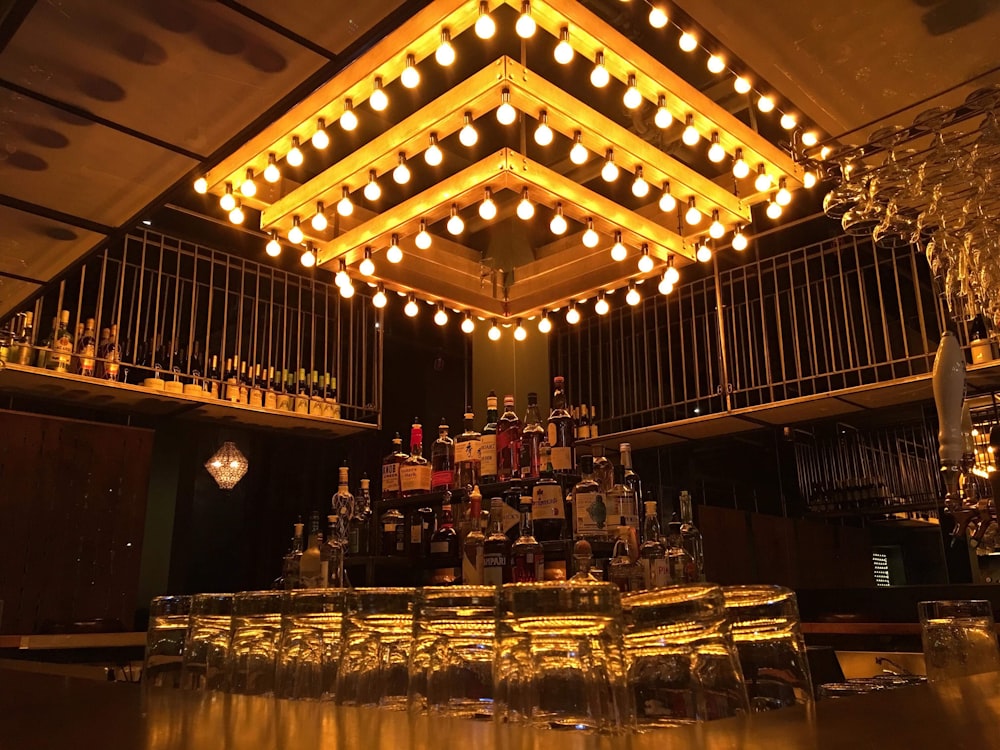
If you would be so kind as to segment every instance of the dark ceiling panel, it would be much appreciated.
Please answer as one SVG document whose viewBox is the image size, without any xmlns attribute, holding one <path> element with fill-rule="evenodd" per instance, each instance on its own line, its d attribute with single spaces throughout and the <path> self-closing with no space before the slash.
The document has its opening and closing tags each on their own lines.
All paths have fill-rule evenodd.
<svg viewBox="0 0 1000 750">
<path fill-rule="evenodd" d="M 0 77 L 23 87 L 85 109 L 107 119 L 199 154 L 210 154 L 325 63 L 325 59 L 221 4 L 183 0 L 63 0 L 37 3 L 0 58 Z"/>
<path fill-rule="evenodd" d="M 316 2 L 316 0 L 285 0 L 278 2 L 271 0 L 242 0 L 241 5 L 310 40 L 321 47 L 334 53 L 340 53 L 373 27 L 386 16 L 404 4 L 408 0 L 363 0 L 359 2 L 345 3 Z"/>
<path fill-rule="evenodd" d="M 4 317 L 9 313 L 14 312 L 16 307 L 28 297 L 41 289 L 40 285 L 0 276 L 0 317 Z"/>
<path fill-rule="evenodd" d="M 0 152 L 0 191 L 15 198 L 106 225 L 116 226 L 126 221 L 194 166 L 193 161 L 140 140 L 6 90 L 0 90 L 0 142 L 4 147 Z"/>
</svg>

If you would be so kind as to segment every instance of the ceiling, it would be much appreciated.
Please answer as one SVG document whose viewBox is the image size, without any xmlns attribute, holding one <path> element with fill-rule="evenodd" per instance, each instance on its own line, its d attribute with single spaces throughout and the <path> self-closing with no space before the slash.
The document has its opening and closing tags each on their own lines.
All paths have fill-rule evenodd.
<svg viewBox="0 0 1000 750">
<path fill-rule="evenodd" d="M 189 187 L 192 176 L 211 166 L 353 60 L 371 44 L 427 3 L 423 0 L 367 0 L 330 14 L 330 4 L 308 0 L 170 0 L 0 0 L 0 316 L 6 314 L 89 252 L 133 226 L 156 207 L 170 200 L 201 208 Z M 779 0 L 743 4 L 727 0 L 680 0 L 681 7 L 727 49 L 831 135 L 840 134 L 998 65 L 994 39 L 1000 38 L 1000 0 L 889 0 L 885 2 L 795 3 Z M 657 51 L 679 74 L 733 112 L 746 104 L 676 49 Z M 587 4 L 640 44 L 648 33 L 639 1 L 588 0 Z"/>
</svg>

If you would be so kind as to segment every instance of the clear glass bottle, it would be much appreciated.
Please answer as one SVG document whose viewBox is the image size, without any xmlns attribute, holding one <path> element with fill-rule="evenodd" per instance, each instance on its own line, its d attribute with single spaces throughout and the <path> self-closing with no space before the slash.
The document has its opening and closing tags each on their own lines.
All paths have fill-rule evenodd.
<svg viewBox="0 0 1000 750">
<path fill-rule="evenodd" d="M 573 487 L 573 527 L 574 539 L 605 540 L 609 538 L 608 525 L 608 510 L 603 493 L 594 477 L 593 456 L 586 455 L 580 457 L 581 480 Z"/>
<path fill-rule="evenodd" d="M 429 551 L 429 557 L 431 569 L 431 585 L 450 585 L 455 583 L 459 576 L 461 569 L 459 557 L 459 538 L 454 526 L 452 506 L 446 494 L 437 526 L 430 538 Z"/>
<path fill-rule="evenodd" d="M 602 492 L 606 494 L 610 492 L 614 484 L 614 466 L 606 456 L 605 451 L 603 446 L 594 446 L 594 477 L 600 487 Z"/>
<path fill-rule="evenodd" d="M 617 536 L 608 569 L 610 582 L 614 584 L 623 592 L 641 591 L 643 584 L 642 570 L 638 562 L 638 552 L 633 529 L 621 518 L 617 527 Z"/>
<path fill-rule="evenodd" d="M 33 312 L 28 311 L 23 314 L 22 323 L 13 339 L 11 353 L 9 361 L 15 362 L 22 365 L 31 365 L 33 358 Z"/>
<path fill-rule="evenodd" d="M 694 582 L 697 573 L 694 558 L 684 549 L 682 536 L 680 532 L 681 524 L 675 513 L 668 525 L 665 540 L 667 551 L 668 568 L 671 580 L 674 584 Z"/>
<path fill-rule="evenodd" d="M 511 582 L 510 559 L 511 542 L 504 530 L 504 502 L 502 498 L 493 497 L 491 502 L 489 528 L 491 533 L 484 539 L 483 556 L 483 584 L 497 586 Z"/>
<path fill-rule="evenodd" d="M 482 498 L 477 485 L 469 496 L 470 508 L 470 518 L 473 524 L 462 544 L 463 549 L 462 564 L 462 585 L 482 585 L 484 581 L 484 549 L 485 535 L 481 505 Z"/>
<path fill-rule="evenodd" d="M 487 422 L 481 434 L 481 480 L 482 484 L 497 482 L 497 424 L 498 418 L 497 397 L 494 391 L 490 391 L 487 400 Z"/>
<path fill-rule="evenodd" d="M 693 522 L 693 515 L 692 500 L 687 490 L 682 490 L 679 497 L 680 515 L 681 521 L 680 532 L 682 545 L 694 561 L 694 570 L 692 582 L 705 582 L 703 538 L 700 531 Z"/>
<path fill-rule="evenodd" d="M 332 511 L 338 515 L 345 521 L 349 519 L 354 515 L 355 509 L 355 498 L 349 489 L 349 468 L 345 461 L 339 468 L 338 473 L 338 487 L 337 491 L 331 499 Z"/>
<path fill-rule="evenodd" d="M 565 381 L 563 377 L 558 376 L 553 379 L 553 393 L 550 413 L 547 424 L 547 440 L 549 447 L 552 466 L 555 473 L 572 473 L 575 469 L 575 462 L 574 451 L 575 439 L 573 418 L 568 410 L 565 389 Z"/>
<path fill-rule="evenodd" d="M 422 426 L 416 417 L 411 427 L 410 454 L 400 468 L 400 484 L 403 498 L 430 492 L 431 472 L 429 461 L 422 456 Z"/>
<path fill-rule="evenodd" d="M 625 471 L 623 466 L 612 466 L 614 479 L 612 486 L 606 495 L 606 502 L 610 518 L 613 522 L 609 523 L 609 529 L 612 533 L 616 533 L 617 526 L 622 522 L 632 529 L 637 537 L 639 530 L 638 501 L 636 496 L 631 488 L 625 484 Z"/>
<path fill-rule="evenodd" d="M 597 582 L 597 578 L 594 577 L 591 572 L 593 568 L 593 554 L 591 544 L 585 540 L 579 540 L 574 545 L 573 552 L 574 568 L 575 572 L 569 581 L 573 583 L 586 583 Z"/>
<path fill-rule="evenodd" d="M 430 487 L 431 491 L 440 491 L 449 490 L 454 487 L 455 471 L 455 441 L 448 434 L 450 428 L 443 417 L 439 426 L 439 434 L 431 448 L 431 480 Z"/>
<path fill-rule="evenodd" d="M 321 547 L 321 566 L 324 570 L 324 586 L 334 588 L 344 587 L 344 566 L 345 548 L 342 536 L 342 528 L 341 517 L 336 513 L 327 516 L 328 526 L 328 531 Z"/>
<path fill-rule="evenodd" d="M 530 497 L 522 496 L 520 500 L 520 534 L 511 547 L 511 580 L 515 583 L 544 581 L 544 557 L 542 545 L 535 538 L 533 529 L 532 512 L 532 503 Z"/>
<path fill-rule="evenodd" d="M 69 310 L 62 310 L 53 333 L 50 352 L 46 362 L 46 368 L 59 372 L 68 373 L 71 368 L 73 353 L 73 343 L 72 334 L 69 327 Z"/>
<path fill-rule="evenodd" d="M 590 421 L 587 404 L 581 404 L 579 407 L 579 419 L 576 426 L 576 440 L 585 440 L 590 438 Z"/>
<path fill-rule="evenodd" d="M 527 478 L 534 479 L 539 477 L 543 466 L 541 462 L 541 447 L 546 435 L 546 428 L 542 425 L 537 400 L 537 393 L 532 392 L 527 395 L 528 403 L 521 435 L 521 445 L 519 463 L 519 476 L 523 479 Z"/>
<path fill-rule="evenodd" d="M 514 410 L 514 395 L 504 395 L 504 409 L 497 423 L 497 479 L 502 482 L 507 481 L 517 476 L 520 468 L 521 422 Z"/>
<path fill-rule="evenodd" d="M 367 475 L 363 475 L 360 481 L 360 487 L 355 504 L 355 511 L 349 520 L 348 529 L 348 544 L 347 553 L 354 555 L 369 555 L 371 534 L 371 521 L 372 515 L 370 491 L 370 481 Z"/>
<path fill-rule="evenodd" d="M 481 435 L 474 427 L 474 414 L 471 405 L 468 405 L 464 417 L 464 431 L 455 440 L 455 487 L 459 489 L 465 489 L 479 484 L 481 477 L 482 446 Z"/>
<path fill-rule="evenodd" d="M 300 559 L 299 570 L 300 584 L 302 588 L 320 588 L 324 586 L 321 551 L 321 535 L 319 529 L 319 515 L 316 511 L 310 515 L 310 525 L 307 546 Z"/>
<path fill-rule="evenodd" d="M 300 588 L 299 576 L 300 560 L 304 550 L 303 539 L 304 523 L 298 522 L 293 525 L 293 535 L 289 551 L 283 558 L 281 579 L 283 588 L 289 590 Z"/>
<path fill-rule="evenodd" d="M 119 341 L 119 333 L 117 324 L 112 324 L 110 331 L 108 344 L 102 356 L 104 360 L 102 368 L 102 375 L 103 379 L 113 382 L 117 382 L 120 378 L 121 356 L 121 349 Z"/>
<path fill-rule="evenodd" d="M 382 476 L 381 487 L 383 500 L 390 500 L 402 497 L 400 478 L 400 472 L 402 465 L 409 455 L 402 451 L 402 440 L 400 434 L 396 432 L 392 440 L 392 450 L 382 461 Z"/>
<path fill-rule="evenodd" d="M 661 540 L 661 531 L 658 516 L 657 505 L 655 501 L 645 501 L 645 516 L 643 532 L 643 541 L 640 548 L 640 559 L 643 576 L 643 588 L 648 589 L 658 588 L 669 585 L 670 581 L 666 548 Z"/>
<path fill-rule="evenodd" d="M 564 494 L 561 487 L 552 474 L 552 468 L 550 463 L 542 473 L 539 480 L 532 489 L 532 512 L 534 533 L 539 541 L 548 541 L 562 539 L 566 534 L 566 514 Z"/>
<path fill-rule="evenodd" d="M 624 470 L 624 477 L 623 482 L 626 487 L 630 488 L 637 499 L 643 498 L 642 484 L 640 476 L 634 470 L 630 443 L 624 442 L 619 445 L 621 464 Z"/>
</svg>

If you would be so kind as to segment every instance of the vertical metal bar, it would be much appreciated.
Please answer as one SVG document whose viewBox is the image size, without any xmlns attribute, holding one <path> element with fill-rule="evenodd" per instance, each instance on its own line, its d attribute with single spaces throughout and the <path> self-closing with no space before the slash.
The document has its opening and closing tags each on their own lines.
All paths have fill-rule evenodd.
<svg viewBox="0 0 1000 750">
<path fill-rule="evenodd" d="M 275 277 L 275 270 L 272 265 L 269 269 L 270 277 L 268 301 L 267 348 L 267 360 L 269 368 L 275 367 L 275 354 L 274 331 L 275 322 L 274 317 Z M 278 373 L 281 373 L 279 368 Z M 269 382 L 270 385 L 274 384 Z"/>
<path fill-rule="evenodd" d="M 82 308 L 86 275 L 87 264 L 82 264 L 80 271 L 80 276 L 78 284 L 78 300 L 75 321 L 78 326 L 81 322 Z M 73 344 L 73 351 L 76 352 L 78 348 L 78 343 L 76 335 L 76 329 L 71 322 L 69 331 Z"/>
<path fill-rule="evenodd" d="M 101 255 L 101 270 L 99 280 L 98 295 L 95 313 L 95 334 L 100 334 L 104 301 L 104 297 L 106 280 L 108 261 L 108 249 L 106 245 Z"/>
<path fill-rule="evenodd" d="M 136 270 L 136 275 L 138 279 L 138 294 L 133 296 L 133 300 L 136 306 L 135 325 L 133 340 L 133 352 L 131 360 L 133 364 L 138 364 L 138 345 L 142 320 L 142 303 L 145 279 L 145 273 L 146 253 L 147 247 L 145 242 L 141 242 L 140 262 Z M 145 321 L 148 328 L 148 315 Z M 132 334 L 131 323 L 130 319 L 130 335 Z"/>
<path fill-rule="evenodd" d="M 181 251 L 179 246 L 174 250 L 175 258 L 175 268 L 174 295 L 172 315 L 171 336 L 171 342 L 170 351 L 165 355 L 168 361 L 167 370 L 171 372 L 174 370 L 174 351 L 178 349 L 178 322 L 180 302 L 180 298 L 181 278 L 180 274 L 181 258 Z"/>
<path fill-rule="evenodd" d="M 155 305 L 152 317 L 153 323 L 153 336 L 150 354 L 150 360 L 153 365 L 156 365 L 155 356 L 157 345 L 157 339 L 160 323 L 160 307 L 163 267 L 164 248 L 163 243 L 163 236 L 160 235 L 158 266 L 156 285 Z"/>
<path fill-rule="evenodd" d="M 255 283 L 255 292 L 253 300 L 253 310 L 251 354 L 250 354 L 253 365 L 248 363 L 248 369 L 256 367 L 259 362 L 258 347 L 257 343 L 259 327 L 260 289 L 260 276 L 259 267 L 255 267 L 254 271 Z M 257 372 L 254 368 L 253 374 Z"/>
<path fill-rule="evenodd" d="M 931 350 L 928 339 L 924 313 L 923 297 L 916 262 L 916 254 L 914 245 L 909 246 L 910 251 L 909 256 L 916 305 L 918 316 L 918 325 L 922 343 L 922 352 L 924 356 L 926 368 L 926 356 Z"/>
<path fill-rule="evenodd" d="M 188 331 L 187 352 L 187 360 L 185 366 L 185 371 L 190 373 L 192 369 L 193 350 L 195 341 L 197 319 L 198 297 L 199 246 L 195 245 L 192 252 L 191 300 Z M 206 339 L 206 346 L 203 354 L 202 375 L 206 375 L 209 368 L 208 344 Z"/>
<path fill-rule="evenodd" d="M 246 260 L 241 258 L 240 261 L 240 287 L 238 309 L 237 315 L 238 315 L 236 330 L 236 353 L 242 363 L 245 362 L 243 347 L 243 337 L 244 306 L 245 298 L 246 270 Z"/>
<path fill-rule="evenodd" d="M 906 323 L 905 314 L 903 308 L 902 293 L 899 281 L 899 272 L 897 258 L 898 251 L 893 251 L 891 256 L 892 260 L 893 275 L 896 293 L 897 308 L 899 313 L 899 328 L 903 346 L 903 355 L 907 363 L 907 374 L 912 375 L 912 367 L 909 362 L 909 344 L 907 338 Z M 895 368 L 893 368 L 893 376 L 895 376 Z"/>
<path fill-rule="evenodd" d="M 208 265 L 209 271 L 208 292 L 205 333 L 205 350 L 207 364 L 206 369 L 210 367 L 212 320 L 214 311 L 215 287 L 215 272 L 216 262 L 214 250 L 209 249 L 208 254 Z M 220 373 L 225 364 L 223 351 L 220 350 L 218 354 L 221 360 L 219 363 Z M 221 388 L 216 392 L 221 398 Z"/>
<path fill-rule="evenodd" d="M 847 291 L 842 249 L 839 242 L 836 242 L 835 255 L 838 265 L 838 276 L 840 287 L 840 292 L 845 312 L 845 337 L 847 344 L 847 353 L 848 357 L 847 368 L 852 371 L 856 369 L 858 363 L 856 351 L 857 343 L 855 339 L 856 325 L 850 296 Z"/>
<path fill-rule="evenodd" d="M 726 348 L 726 340 L 723 316 L 725 305 L 722 292 L 720 273 L 717 254 L 713 254 L 713 272 L 715 283 L 715 294 L 718 341 L 719 370 L 720 384 L 722 392 L 724 411 L 728 412 L 732 410 L 731 396 L 729 392 L 729 385 Z"/>
<path fill-rule="evenodd" d="M 230 294 L 231 267 L 230 264 L 231 256 L 225 253 L 225 271 L 224 294 L 222 309 L 223 311 L 223 320 L 220 350 L 221 367 L 225 367 L 226 354 L 228 342 L 228 314 L 230 306 L 229 298 Z M 223 397 L 223 392 L 220 386 L 219 396 Z"/>
</svg>

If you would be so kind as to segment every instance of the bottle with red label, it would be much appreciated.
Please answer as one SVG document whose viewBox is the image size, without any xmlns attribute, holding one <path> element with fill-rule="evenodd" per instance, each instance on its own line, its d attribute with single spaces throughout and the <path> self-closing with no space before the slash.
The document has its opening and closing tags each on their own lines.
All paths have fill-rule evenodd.
<svg viewBox="0 0 1000 750">
<path fill-rule="evenodd" d="M 520 526 L 520 535 L 511 547 L 511 576 L 513 583 L 544 581 L 544 557 L 542 545 L 535 539 L 533 531 L 532 510 L 532 500 L 530 496 L 521 496 L 519 508 L 521 517 Z"/>
<path fill-rule="evenodd" d="M 406 497 L 429 492 L 431 484 L 431 468 L 429 462 L 422 454 L 422 426 L 416 418 L 411 428 L 410 454 L 400 468 L 400 483 L 402 496 Z"/>
<path fill-rule="evenodd" d="M 519 475 L 522 434 L 522 426 L 521 421 L 514 410 L 514 397 L 507 394 L 504 398 L 504 410 L 498 421 L 496 443 L 498 481 L 503 482 L 508 481 L 512 478 Z"/>
<path fill-rule="evenodd" d="M 454 484 L 455 452 L 455 441 L 448 436 L 449 427 L 443 418 L 439 427 L 439 435 L 433 444 L 431 450 L 431 491 L 440 491 L 453 489 Z"/>
</svg>

